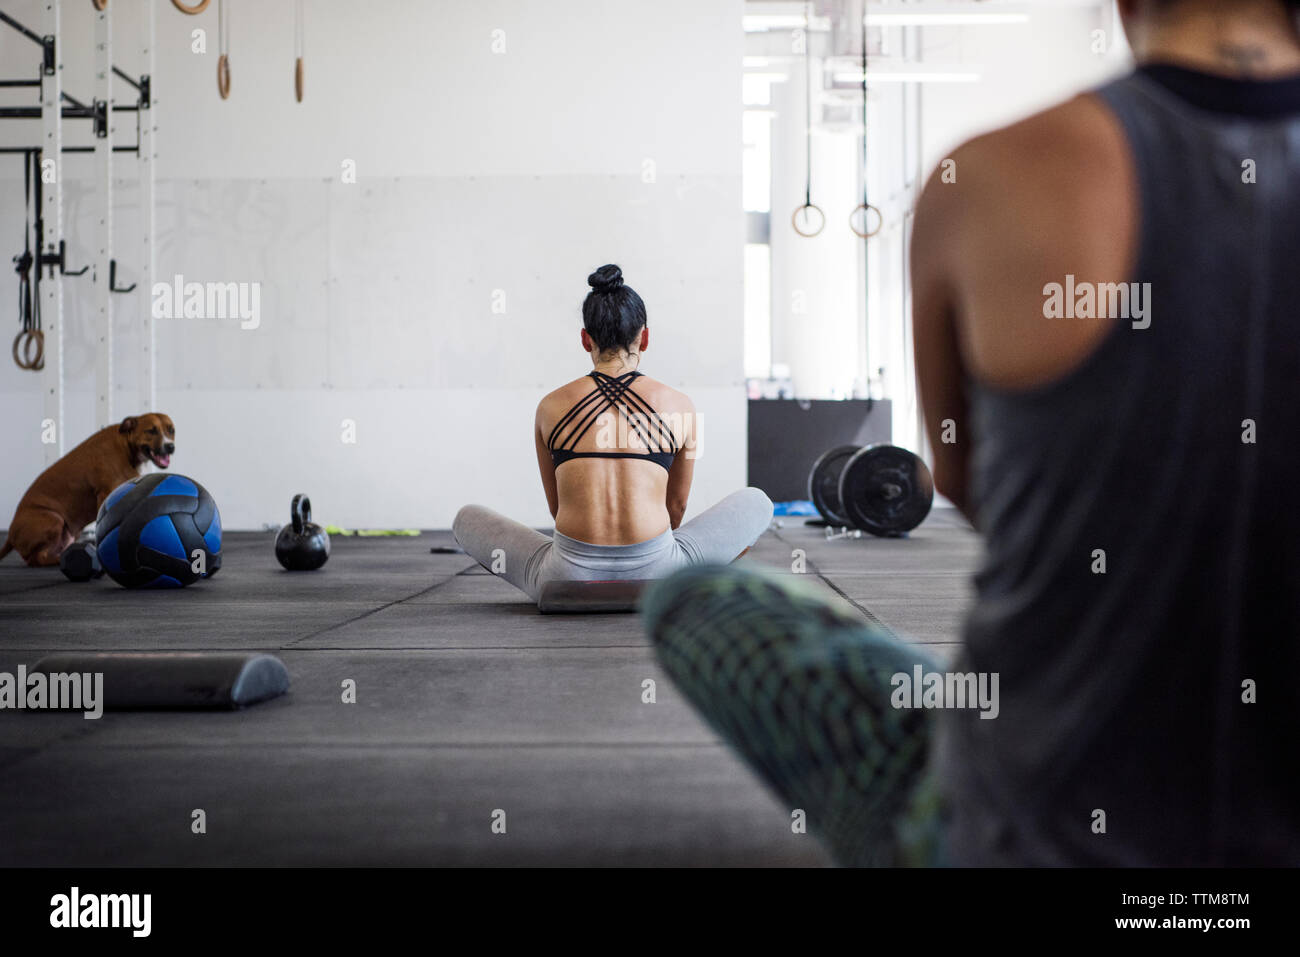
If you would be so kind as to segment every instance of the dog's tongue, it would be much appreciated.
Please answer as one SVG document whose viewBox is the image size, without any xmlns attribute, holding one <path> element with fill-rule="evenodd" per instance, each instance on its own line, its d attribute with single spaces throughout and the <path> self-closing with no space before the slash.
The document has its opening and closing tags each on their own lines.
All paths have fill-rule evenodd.
<svg viewBox="0 0 1300 957">
<path fill-rule="evenodd" d="M 169 467 L 170 461 L 170 455 L 159 455 L 156 459 L 156 464 L 161 468 L 165 468 Z"/>
</svg>

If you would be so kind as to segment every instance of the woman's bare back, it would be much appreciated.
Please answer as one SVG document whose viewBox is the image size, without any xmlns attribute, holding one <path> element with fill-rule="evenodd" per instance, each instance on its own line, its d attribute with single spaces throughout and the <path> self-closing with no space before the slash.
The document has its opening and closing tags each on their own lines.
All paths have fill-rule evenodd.
<svg viewBox="0 0 1300 957">
<path fill-rule="evenodd" d="M 680 524 L 689 490 L 695 452 L 695 409 L 686 395 L 645 375 L 620 380 L 621 370 L 612 370 L 604 388 L 615 396 L 624 387 L 628 392 L 610 406 L 591 374 L 574 380 L 546 395 L 538 405 L 535 428 L 539 467 L 557 531 L 576 540 L 603 545 L 633 544 L 651 539 Z M 676 452 L 669 469 L 649 458 L 648 452 Z M 559 466 L 553 462 L 552 448 L 578 453 L 580 457 L 569 457 L 562 452 Z M 606 453 L 620 453 L 629 457 L 615 457 Z"/>
</svg>

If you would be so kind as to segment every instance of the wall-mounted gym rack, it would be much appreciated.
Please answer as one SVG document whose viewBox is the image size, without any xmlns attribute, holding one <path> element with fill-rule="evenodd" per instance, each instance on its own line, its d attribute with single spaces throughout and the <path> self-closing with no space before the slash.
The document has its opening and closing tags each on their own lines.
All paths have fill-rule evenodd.
<svg viewBox="0 0 1300 957">
<path fill-rule="evenodd" d="M 0 107 L 0 119 L 41 120 L 41 140 L 38 146 L 0 147 L 0 154 L 21 154 L 34 171 L 36 255 L 24 257 L 33 273 L 33 310 L 39 324 L 32 329 L 26 316 L 13 350 L 16 363 L 41 373 L 45 420 L 54 424 L 54 441 L 44 444 L 47 466 L 64 453 L 64 277 L 82 274 L 67 268 L 63 215 L 64 154 L 94 153 L 96 194 L 100 202 L 93 261 L 96 298 L 95 427 L 113 423 L 113 295 L 143 286 L 137 325 L 141 347 L 140 401 L 145 411 L 155 407 L 156 359 L 150 298 L 155 268 L 155 180 L 157 111 L 153 85 L 155 34 L 154 0 L 137 0 L 144 19 L 137 44 L 145 69 L 136 79 L 113 64 L 112 2 L 93 3 L 95 96 L 88 105 L 62 89 L 63 53 L 62 0 L 43 0 L 42 33 L 34 31 L 0 10 L 0 21 L 41 47 L 37 79 L 0 79 L 0 88 L 29 87 L 39 90 L 39 106 Z M 136 283 L 119 287 L 112 240 L 113 154 L 136 153 L 139 179 L 142 241 Z M 92 146 L 63 146 L 64 120 L 90 120 L 95 141 Z M 133 145 L 115 143 L 114 114 L 135 113 L 136 137 Z M 111 89 L 114 75 L 136 91 L 134 104 L 116 103 Z"/>
</svg>

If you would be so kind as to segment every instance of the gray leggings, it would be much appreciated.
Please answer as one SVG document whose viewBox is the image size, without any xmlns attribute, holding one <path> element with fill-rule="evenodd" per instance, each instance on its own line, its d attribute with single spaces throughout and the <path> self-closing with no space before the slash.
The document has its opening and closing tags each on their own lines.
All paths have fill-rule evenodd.
<svg viewBox="0 0 1300 957">
<path fill-rule="evenodd" d="M 690 565 L 729 563 L 750 546 L 772 524 L 773 504 L 761 490 L 751 487 L 738 490 L 689 521 L 651 540 L 628 545 L 596 545 L 575 540 L 556 531 L 552 538 L 483 506 L 468 505 L 459 510 L 453 524 L 453 535 L 468 555 L 536 600 L 544 583 L 559 580 L 582 581 L 624 579 L 659 579 Z"/>
</svg>

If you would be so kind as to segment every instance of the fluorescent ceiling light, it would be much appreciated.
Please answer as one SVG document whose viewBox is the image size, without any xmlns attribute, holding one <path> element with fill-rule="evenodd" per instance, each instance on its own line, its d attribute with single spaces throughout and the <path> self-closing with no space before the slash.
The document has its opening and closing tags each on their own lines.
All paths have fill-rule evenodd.
<svg viewBox="0 0 1300 957">
<path fill-rule="evenodd" d="M 764 14 L 757 15 L 747 15 L 743 17 L 744 28 L 745 32 L 758 32 L 776 29 L 789 29 L 805 26 L 805 17 L 798 15 Z"/>
<path fill-rule="evenodd" d="M 877 26 L 892 26 L 989 25 L 1025 23 L 1030 19 L 1026 13 L 959 13 L 941 12 L 876 13 L 869 10 L 865 16 L 868 25 Z"/>
<path fill-rule="evenodd" d="M 980 73 L 952 71 L 948 72 L 929 71 L 867 70 L 867 84 L 883 82 L 922 83 L 965 83 L 978 82 L 981 78 Z M 862 83 L 863 76 L 860 71 L 853 73 L 834 73 L 835 83 L 849 83 L 858 85 Z"/>
</svg>

